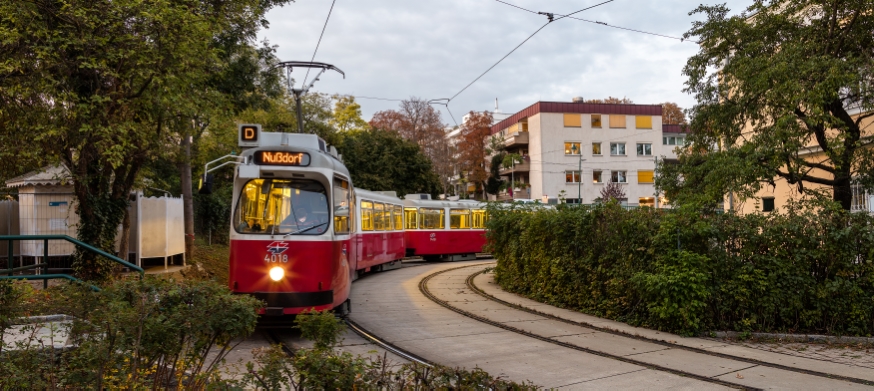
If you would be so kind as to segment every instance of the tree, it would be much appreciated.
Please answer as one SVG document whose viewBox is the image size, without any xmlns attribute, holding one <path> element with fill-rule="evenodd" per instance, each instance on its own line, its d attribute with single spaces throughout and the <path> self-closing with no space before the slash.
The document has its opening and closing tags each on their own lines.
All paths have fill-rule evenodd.
<svg viewBox="0 0 874 391">
<path fill-rule="evenodd" d="M 487 111 L 480 113 L 471 111 L 467 121 L 463 123 L 458 146 L 458 161 L 460 169 L 465 172 L 468 180 L 473 183 L 478 184 L 481 189 L 485 192 L 485 187 L 489 174 L 487 167 L 487 160 L 488 156 L 491 152 L 487 143 L 491 130 L 491 125 L 493 121 L 492 114 Z"/>
<path fill-rule="evenodd" d="M 831 197 L 845 209 L 851 208 L 853 180 L 857 180 L 868 188 L 874 187 L 874 155 L 863 125 L 874 115 L 874 68 L 871 57 L 874 46 L 874 15 L 868 0 L 831 1 L 811 0 L 757 0 L 741 15 L 728 17 L 729 9 L 723 5 L 699 7 L 692 12 L 705 15 L 706 20 L 694 23 L 686 38 L 699 37 L 699 52 L 688 60 L 683 72 L 688 78 L 685 91 L 695 95 L 698 101 L 691 111 L 693 133 L 686 139 L 692 145 L 680 152 L 678 167 L 667 167 L 660 185 L 670 198 L 716 202 L 730 191 L 742 198 L 753 196 L 765 184 L 774 184 L 777 178 L 784 179 L 801 193 L 831 191 Z"/>
<path fill-rule="evenodd" d="M 626 199 L 626 195 L 623 188 L 619 183 L 615 182 L 609 182 L 600 190 L 601 199 L 605 202 L 612 200 L 621 201 Z"/>
<path fill-rule="evenodd" d="M 454 156 L 450 152 L 450 147 L 445 136 L 445 126 L 441 121 L 439 112 L 426 101 L 415 97 L 401 102 L 398 110 L 389 110 L 377 112 L 370 122 L 371 127 L 395 132 L 405 139 L 416 142 L 421 148 L 423 152 L 431 161 L 445 194 L 449 186 L 449 179 L 454 173 Z"/>
<path fill-rule="evenodd" d="M 262 25 L 264 9 L 254 0 L 231 3 L 189 0 L 157 2 L 141 0 L 75 2 L 67 3 L 48 0 L 24 1 L 0 2 L 0 51 L 5 62 L 0 69 L 0 145 L 0 160 L 20 158 L 40 164 L 62 163 L 68 167 L 74 180 L 79 239 L 111 252 L 128 204 L 128 197 L 142 167 L 153 154 L 166 146 L 161 142 L 168 131 L 168 122 L 177 107 L 187 104 L 208 78 L 224 66 L 214 40 L 241 26 Z M 114 265 L 106 261 L 81 252 L 74 255 L 74 268 L 79 276 L 88 279 L 103 279 Z"/>
<path fill-rule="evenodd" d="M 491 157 L 489 176 L 486 185 L 486 192 L 489 194 L 497 195 L 500 191 L 505 181 L 501 180 L 500 172 L 501 166 L 505 155 L 502 151 Z"/>
<path fill-rule="evenodd" d="M 425 193 L 436 195 L 440 185 L 429 160 L 416 143 L 405 139 L 393 132 L 377 129 L 349 132 L 343 136 L 342 143 L 337 146 L 345 165 L 349 169 L 354 186 L 375 191 L 394 190 L 400 195 L 416 193 Z"/>
<path fill-rule="evenodd" d="M 621 98 L 617 98 L 610 96 L 605 99 L 595 99 L 585 100 L 585 103 L 591 103 L 612 104 L 633 104 L 633 101 L 625 97 Z"/>
<path fill-rule="evenodd" d="M 677 125 L 682 124 L 686 124 L 686 119 L 682 109 L 675 103 L 671 102 L 666 102 L 662 104 L 662 124 L 675 124 Z"/>
<path fill-rule="evenodd" d="M 335 101 L 332 119 L 328 122 L 336 131 L 341 133 L 351 131 L 359 131 L 364 130 L 368 127 L 368 123 L 361 118 L 361 106 L 356 102 L 354 97 L 346 95 L 335 95 L 332 97 Z"/>
</svg>

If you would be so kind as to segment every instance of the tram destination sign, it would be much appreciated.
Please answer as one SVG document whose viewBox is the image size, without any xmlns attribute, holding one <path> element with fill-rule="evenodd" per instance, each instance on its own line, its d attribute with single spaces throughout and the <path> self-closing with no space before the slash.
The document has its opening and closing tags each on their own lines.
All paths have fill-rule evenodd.
<svg viewBox="0 0 874 391">
<path fill-rule="evenodd" d="M 310 162 L 310 156 L 308 153 L 300 152 L 276 151 L 257 151 L 254 155 L 254 162 L 258 165 L 269 165 L 292 166 L 309 166 Z"/>
</svg>

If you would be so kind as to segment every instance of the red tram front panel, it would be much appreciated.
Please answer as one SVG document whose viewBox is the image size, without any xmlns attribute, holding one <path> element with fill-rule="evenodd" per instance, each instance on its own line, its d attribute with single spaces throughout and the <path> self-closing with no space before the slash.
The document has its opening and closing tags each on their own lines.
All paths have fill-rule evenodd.
<svg viewBox="0 0 874 391">
<path fill-rule="evenodd" d="M 349 278 L 349 241 L 319 241 L 283 240 L 231 240 L 230 253 L 229 285 L 233 292 L 250 294 L 266 302 L 268 308 L 282 308 L 283 314 L 296 314 L 308 309 L 324 310 L 333 308 L 343 303 L 348 297 L 351 286 Z M 271 280 L 270 271 L 276 267 L 283 269 L 283 277 L 278 281 Z"/>
<path fill-rule="evenodd" d="M 485 230 L 407 230 L 405 234 L 407 253 L 411 255 L 440 255 L 480 253 L 486 243 Z"/>
</svg>

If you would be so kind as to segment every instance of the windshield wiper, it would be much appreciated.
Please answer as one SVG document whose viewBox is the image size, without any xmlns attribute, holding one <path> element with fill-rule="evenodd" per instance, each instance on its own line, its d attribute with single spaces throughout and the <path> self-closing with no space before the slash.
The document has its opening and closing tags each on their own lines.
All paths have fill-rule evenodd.
<svg viewBox="0 0 874 391">
<path fill-rule="evenodd" d="M 313 229 L 327 225 L 330 222 L 323 222 L 325 223 L 318 224 L 311 227 L 306 228 L 283 235 L 286 236 L 298 234 L 306 232 Z"/>
</svg>

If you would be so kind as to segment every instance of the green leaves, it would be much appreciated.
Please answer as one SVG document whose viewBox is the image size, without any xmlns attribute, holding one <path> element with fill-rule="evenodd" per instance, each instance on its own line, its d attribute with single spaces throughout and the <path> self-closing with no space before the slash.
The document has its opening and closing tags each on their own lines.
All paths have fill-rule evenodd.
<svg viewBox="0 0 874 391">
<path fill-rule="evenodd" d="M 415 142 L 406 140 L 394 132 L 375 129 L 367 131 L 345 133 L 341 144 L 336 147 L 343 156 L 345 166 L 349 169 L 354 186 L 378 191 L 385 190 L 394 190 L 400 195 L 416 193 L 427 193 L 436 195 L 440 185 L 430 161 Z"/>
<path fill-rule="evenodd" d="M 522 207 L 491 207 L 487 233 L 489 249 L 498 261 L 495 279 L 504 289 L 558 306 L 639 325 L 688 334 L 711 330 L 799 332 L 874 335 L 874 217 L 863 213 L 849 213 L 827 201 L 814 212 L 794 202 L 782 213 L 744 215 L 701 213 L 701 209 L 654 210 L 649 207 L 626 211 L 616 204 L 548 210 Z"/>
</svg>

